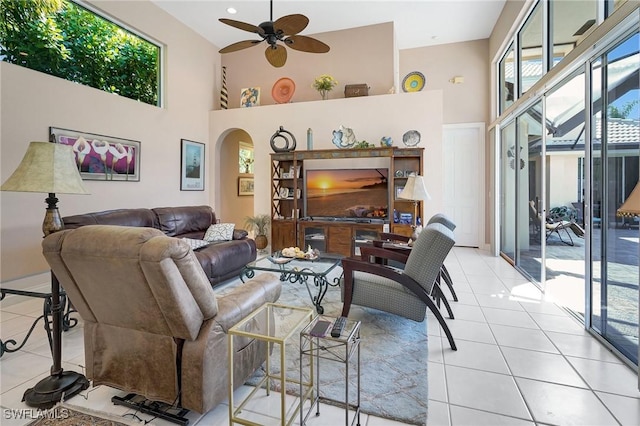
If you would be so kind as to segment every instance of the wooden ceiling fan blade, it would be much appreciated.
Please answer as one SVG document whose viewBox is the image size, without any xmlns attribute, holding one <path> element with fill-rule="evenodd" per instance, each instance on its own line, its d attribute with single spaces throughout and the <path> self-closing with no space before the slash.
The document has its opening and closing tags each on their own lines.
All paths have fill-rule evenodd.
<svg viewBox="0 0 640 426">
<path fill-rule="evenodd" d="M 299 14 L 293 14 L 291 15 L 284 16 L 278 19 L 274 22 L 273 26 L 276 32 L 281 30 L 283 35 L 293 35 L 297 34 L 302 31 L 308 26 L 309 20 L 306 16 Z"/>
<path fill-rule="evenodd" d="M 255 46 L 257 44 L 262 42 L 262 40 L 245 40 L 243 41 L 237 42 L 227 46 L 219 51 L 220 54 L 228 53 L 244 49 Z"/>
<path fill-rule="evenodd" d="M 227 25 L 246 31 L 262 35 L 264 35 L 264 30 L 261 28 L 255 25 L 243 22 L 225 18 L 220 18 L 219 21 Z"/>
<path fill-rule="evenodd" d="M 265 56 L 269 63 L 273 66 L 278 68 L 283 66 L 286 62 L 287 58 L 287 52 L 283 45 L 269 45 L 265 51 Z"/>
<path fill-rule="evenodd" d="M 296 35 L 292 35 L 284 40 L 286 46 L 295 50 L 306 52 L 315 53 L 325 53 L 329 51 L 330 47 L 324 43 L 316 39 L 306 36 Z"/>
</svg>

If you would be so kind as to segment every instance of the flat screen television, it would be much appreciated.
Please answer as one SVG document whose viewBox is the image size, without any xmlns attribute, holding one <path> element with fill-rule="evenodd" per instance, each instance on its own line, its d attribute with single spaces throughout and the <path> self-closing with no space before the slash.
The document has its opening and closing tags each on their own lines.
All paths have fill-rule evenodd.
<svg viewBox="0 0 640 426">
<path fill-rule="evenodd" d="M 355 169 L 316 169 L 306 170 L 304 183 L 305 187 L 304 212 L 306 217 L 316 219 L 328 218 L 335 219 L 387 219 L 389 202 L 388 173 L 388 168 L 359 168 Z"/>
</svg>

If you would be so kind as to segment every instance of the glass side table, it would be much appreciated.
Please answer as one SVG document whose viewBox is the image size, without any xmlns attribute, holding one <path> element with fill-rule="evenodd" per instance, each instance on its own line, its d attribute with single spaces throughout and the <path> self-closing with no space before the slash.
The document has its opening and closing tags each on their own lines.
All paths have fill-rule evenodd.
<svg viewBox="0 0 640 426">
<path fill-rule="evenodd" d="M 302 384 L 300 388 L 300 404 L 303 405 L 307 398 L 312 401 L 306 414 L 300 411 L 300 424 L 304 426 L 315 405 L 316 409 L 316 416 L 320 416 L 320 359 L 343 363 L 345 367 L 345 387 L 344 400 L 342 401 L 331 398 L 322 398 L 332 402 L 344 404 L 345 412 L 345 426 L 356 424 L 360 426 L 360 321 L 347 320 L 340 337 L 335 338 L 331 336 L 331 328 L 321 337 L 309 334 L 318 320 L 327 320 L 333 322 L 334 318 L 318 316 L 300 332 L 300 383 L 303 383 L 303 361 L 307 356 L 310 367 L 310 382 L 315 384 L 315 396 L 312 387 L 310 395 L 304 393 Z M 356 404 L 349 403 L 349 367 L 355 353 L 356 359 Z M 353 414 L 353 418 L 350 422 L 350 409 Z M 314 378 L 314 360 L 316 376 Z"/>
<path fill-rule="evenodd" d="M 289 306 L 273 303 L 266 303 L 232 327 L 228 330 L 229 352 L 229 424 L 255 425 L 256 423 L 240 417 L 242 411 L 246 404 L 264 387 L 267 395 L 270 395 L 272 379 L 280 382 L 280 425 L 291 425 L 298 411 L 302 411 L 302 404 L 300 398 L 295 405 L 287 407 L 285 390 L 287 382 L 298 384 L 297 378 L 292 379 L 286 377 L 286 346 L 290 338 L 314 319 L 315 314 L 314 309 Z M 266 341 L 266 370 L 265 375 L 250 393 L 236 406 L 233 399 L 234 383 L 234 338 L 244 339 L 248 338 Z M 271 354 L 269 348 L 274 345 L 278 345 L 280 356 L 279 362 L 280 370 L 277 374 L 272 372 L 271 365 Z M 313 388 L 313 382 L 304 383 L 300 382 L 300 386 L 307 388 Z M 258 331 L 255 326 L 256 322 L 262 325 Z"/>
</svg>

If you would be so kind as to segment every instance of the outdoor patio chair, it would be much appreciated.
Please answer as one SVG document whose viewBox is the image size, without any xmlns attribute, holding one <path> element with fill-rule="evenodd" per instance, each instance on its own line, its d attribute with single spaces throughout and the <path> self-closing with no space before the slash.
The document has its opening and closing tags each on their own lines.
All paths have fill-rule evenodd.
<svg viewBox="0 0 640 426">
<path fill-rule="evenodd" d="M 572 221 L 560 220 L 555 221 L 548 217 L 544 224 L 546 239 L 548 241 L 550 236 L 556 233 L 561 242 L 567 245 L 574 246 L 574 242 L 569 231 L 570 228 L 578 236 L 584 236 L 584 232 L 578 224 Z M 534 226 L 535 231 L 539 234 L 542 224 L 541 217 L 535 206 L 535 203 L 532 199 L 529 203 L 530 207 L 530 218 Z"/>
</svg>

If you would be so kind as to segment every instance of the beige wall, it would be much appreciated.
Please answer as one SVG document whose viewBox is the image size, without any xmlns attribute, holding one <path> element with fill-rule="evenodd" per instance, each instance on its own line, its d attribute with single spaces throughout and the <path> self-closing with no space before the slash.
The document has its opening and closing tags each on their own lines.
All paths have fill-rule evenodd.
<svg viewBox="0 0 640 426">
<path fill-rule="evenodd" d="M 314 79 L 321 74 L 330 74 L 340 83 L 329 95 L 329 99 L 344 98 L 344 85 L 365 83 L 370 86 L 369 95 L 386 94 L 394 84 L 394 35 L 392 22 L 341 31 L 313 34 L 312 36 L 329 45 L 331 49 L 327 54 L 317 54 L 300 52 L 287 48 L 288 56 L 286 64 L 279 69 L 269 65 L 264 55 L 266 43 L 236 52 L 222 55 L 222 65 L 227 67 L 227 84 L 229 99 L 229 108 L 238 108 L 241 90 L 248 87 L 261 87 L 261 105 L 271 105 L 276 104 L 271 95 L 272 87 L 279 78 L 286 77 L 291 78 L 297 86 L 291 103 L 319 100 L 320 96 L 312 86 Z"/>
<path fill-rule="evenodd" d="M 404 76 L 413 71 L 419 71 L 425 75 L 426 82 L 425 89 L 430 90 L 443 90 L 443 116 L 445 124 L 450 124 L 476 122 L 487 122 L 489 117 L 487 107 L 489 103 L 489 75 L 488 40 L 477 40 L 468 42 L 441 45 L 410 49 L 400 51 L 400 75 Z M 455 76 L 464 76 L 464 84 L 453 84 L 450 80 Z"/>
<path fill-rule="evenodd" d="M 227 135 L 221 143 L 220 148 L 220 162 L 219 173 L 216 174 L 222 178 L 218 186 L 221 202 L 216 210 L 218 219 L 226 223 L 235 223 L 236 228 L 245 228 L 244 224 L 247 216 L 252 216 L 254 207 L 254 196 L 238 196 L 238 179 L 240 176 L 245 177 L 252 177 L 253 175 L 239 173 L 238 161 L 239 143 L 241 142 L 252 143 L 251 137 L 243 130 L 234 130 Z"/>
<path fill-rule="evenodd" d="M 7 63 L 0 63 L 1 109 L 0 126 L 0 179 L 3 183 L 18 165 L 30 141 L 47 141 L 49 125 L 141 141 L 141 182 L 112 182 L 84 181 L 91 196 L 59 195 L 59 206 L 62 216 L 116 208 L 203 204 L 209 204 L 211 185 L 206 181 L 205 191 L 180 191 L 180 138 L 208 143 L 209 121 L 208 111 L 213 110 L 214 76 L 219 66 L 219 55 L 216 48 L 148 1 L 94 2 L 104 11 L 164 44 L 165 85 L 163 91 L 166 101 L 165 108 L 158 108 Z M 46 195 L 0 192 L 0 281 L 5 281 L 47 270 L 40 247 Z M 211 165 L 211 150 L 207 146 L 207 164 Z"/>
<path fill-rule="evenodd" d="M 253 140 L 255 161 L 254 166 L 255 184 L 254 213 L 270 214 L 271 185 L 270 160 L 271 147 L 269 142 L 272 135 L 282 126 L 296 137 L 298 150 L 306 150 L 306 133 L 308 128 L 312 128 L 314 135 L 314 149 L 330 149 L 335 148 L 331 141 L 333 131 L 342 124 L 352 128 L 358 140 L 365 140 L 378 144 L 381 137 L 387 135 L 392 137 L 396 146 L 402 146 L 402 136 L 406 131 L 414 129 L 421 133 L 422 137 L 419 147 L 425 147 L 424 168 L 429 192 L 432 198 L 425 206 L 425 218 L 435 214 L 442 209 L 442 131 L 443 117 L 442 112 L 443 94 L 440 89 L 418 92 L 320 101 L 212 111 L 210 140 L 216 153 L 220 153 L 227 134 L 239 128 L 245 130 Z M 220 190 L 214 199 L 218 210 L 225 211 L 228 200 L 222 199 Z M 214 186 L 224 185 L 225 176 L 215 172 L 211 177 Z M 220 155 L 216 155 L 216 170 L 223 170 L 218 162 L 226 160 Z"/>
</svg>

